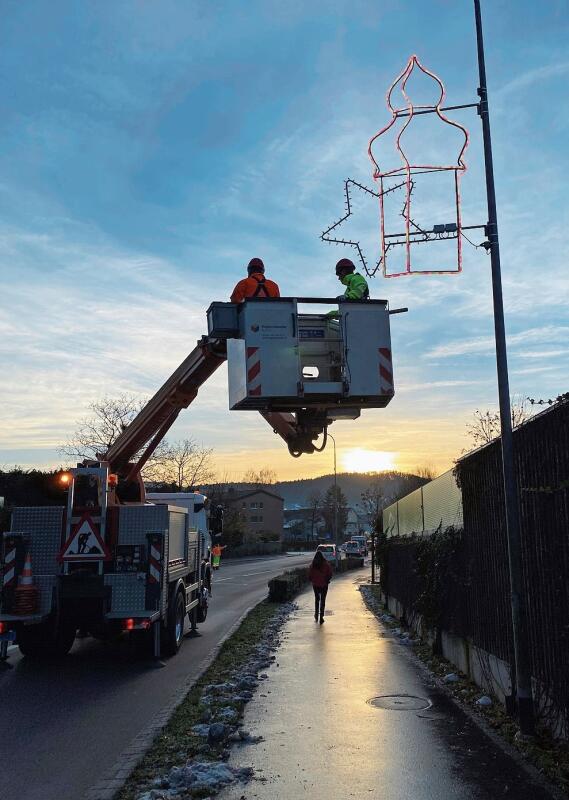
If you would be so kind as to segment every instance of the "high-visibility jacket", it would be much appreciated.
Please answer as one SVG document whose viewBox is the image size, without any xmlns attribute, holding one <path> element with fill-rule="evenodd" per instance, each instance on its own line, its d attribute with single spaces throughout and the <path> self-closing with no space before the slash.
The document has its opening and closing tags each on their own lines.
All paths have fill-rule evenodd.
<svg viewBox="0 0 569 800">
<path fill-rule="evenodd" d="M 367 299 L 369 299 L 369 288 L 367 282 L 363 276 L 357 272 L 345 275 L 341 280 L 342 284 L 346 286 L 346 290 L 343 297 L 347 300 L 357 301 Z"/>
<path fill-rule="evenodd" d="M 252 273 L 250 276 L 238 282 L 233 291 L 230 300 L 234 303 L 239 303 L 248 298 L 257 297 L 267 297 L 271 298 L 280 297 L 280 291 L 278 285 L 274 282 L 268 279 L 261 273 Z"/>
</svg>

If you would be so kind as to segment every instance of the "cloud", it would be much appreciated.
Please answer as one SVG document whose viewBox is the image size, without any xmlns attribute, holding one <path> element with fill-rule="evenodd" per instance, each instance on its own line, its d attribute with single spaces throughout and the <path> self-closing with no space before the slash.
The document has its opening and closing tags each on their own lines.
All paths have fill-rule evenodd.
<svg viewBox="0 0 569 800">
<path fill-rule="evenodd" d="M 433 359 L 475 354 L 488 354 L 493 352 L 495 348 L 495 339 L 491 337 L 477 337 L 469 339 L 442 344 L 432 349 L 425 354 L 427 358 Z M 506 337 L 508 345 L 514 347 L 521 344 L 528 345 L 534 343 L 540 344 L 546 343 L 567 342 L 569 335 L 569 327 L 552 325 L 539 328 L 528 329 Z M 543 351 L 540 355 L 544 355 L 548 351 Z M 556 350 L 551 353 L 556 356 Z M 523 356 L 523 352 L 516 354 Z"/>
<path fill-rule="evenodd" d="M 496 100 L 502 100 L 513 93 L 523 90 L 538 83 L 569 74 L 569 61 L 562 61 L 545 65 L 528 70 L 502 86 L 495 93 Z"/>
</svg>

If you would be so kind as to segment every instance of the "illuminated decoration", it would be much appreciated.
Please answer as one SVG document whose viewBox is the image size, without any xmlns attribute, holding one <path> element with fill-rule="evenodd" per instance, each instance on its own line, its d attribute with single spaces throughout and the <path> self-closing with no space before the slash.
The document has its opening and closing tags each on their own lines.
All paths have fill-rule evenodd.
<svg viewBox="0 0 569 800">
<path fill-rule="evenodd" d="M 445 116 L 441 107 L 445 97 L 444 85 L 438 77 L 421 64 L 417 56 L 412 55 L 405 68 L 391 85 L 387 94 L 387 106 L 391 114 L 391 121 L 369 140 L 368 153 L 374 167 L 373 178 L 377 181 L 380 212 L 381 240 L 380 262 L 385 278 L 413 274 L 449 274 L 462 272 L 462 228 L 460 204 L 460 180 L 466 169 L 463 157 L 469 142 L 468 130 Z M 435 113 L 442 124 L 451 126 L 461 132 L 461 144 L 455 164 L 442 164 L 422 163 L 411 160 L 404 148 L 404 138 L 417 115 Z M 453 194 L 453 219 L 428 227 L 422 227 L 413 219 L 412 193 L 420 182 L 433 173 L 445 173 L 452 176 Z M 417 269 L 413 267 L 411 256 L 412 246 L 425 241 L 456 239 L 456 263 L 452 268 L 444 267 L 433 269 Z M 399 181 L 403 176 L 405 183 L 405 200 L 403 209 L 396 217 L 403 217 L 405 231 L 393 232 L 387 229 L 385 195 L 396 187 L 390 185 L 391 180 Z M 414 105 L 407 92 L 407 84 L 415 69 L 431 79 L 437 87 L 438 100 L 432 105 Z M 402 162 L 395 167 L 381 168 L 374 154 L 380 139 L 402 118 L 407 118 L 395 137 L 395 148 Z M 404 268 L 389 272 L 387 260 L 388 251 L 400 245 L 405 251 Z M 393 104 L 393 93 L 398 86 L 402 91 L 404 105 L 398 106 Z"/>
<path fill-rule="evenodd" d="M 338 238 L 330 234 L 341 225 L 353 214 L 350 190 L 351 186 L 355 187 L 368 195 L 378 198 L 380 193 L 352 179 L 347 179 L 344 183 L 345 203 L 346 213 L 321 234 L 321 240 L 328 243 L 349 246 L 356 250 L 359 259 L 365 271 L 369 277 L 375 275 L 381 265 L 383 260 L 383 256 L 370 268 L 360 242 L 354 240 Z M 385 193 L 393 192 L 398 189 L 404 188 L 407 184 L 403 181 L 385 190 Z"/>
</svg>

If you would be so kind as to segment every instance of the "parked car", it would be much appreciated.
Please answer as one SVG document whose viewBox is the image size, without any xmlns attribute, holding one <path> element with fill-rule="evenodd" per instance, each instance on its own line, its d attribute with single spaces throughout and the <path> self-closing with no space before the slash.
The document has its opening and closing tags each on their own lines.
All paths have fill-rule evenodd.
<svg viewBox="0 0 569 800">
<path fill-rule="evenodd" d="M 359 542 L 362 548 L 362 552 L 365 558 L 368 554 L 368 538 L 364 535 L 355 535 L 351 537 L 353 541 Z"/>
<path fill-rule="evenodd" d="M 336 567 L 341 557 L 341 555 L 335 544 L 319 544 L 316 550 L 322 552 L 324 558 Z"/>
<path fill-rule="evenodd" d="M 358 559 L 360 563 L 359 565 L 362 566 L 364 565 L 364 558 L 363 549 L 360 542 L 354 541 L 350 541 L 346 543 L 346 548 L 345 552 L 348 559 Z"/>
</svg>

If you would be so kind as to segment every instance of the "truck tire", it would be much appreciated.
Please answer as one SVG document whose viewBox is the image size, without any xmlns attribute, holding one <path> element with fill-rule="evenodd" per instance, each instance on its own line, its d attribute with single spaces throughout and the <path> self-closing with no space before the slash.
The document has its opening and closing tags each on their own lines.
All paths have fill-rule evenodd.
<svg viewBox="0 0 569 800">
<path fill-rule="evenodd" d="M 36 625 L 22 626 L 17 635 L 17 643 L 22 655 L 31 658 L 47 658 L 62 657 L 68 654 L 75 640 L 76 629 L 73 623 L 51 617 Z"/>
<path fill-rule="evenodd" d="M 167 624 L 166 626 L 163 647 L 165 655 L 173 656 L 177 654 L 181 646 L 184 634 L 184 623 L 186 614 L 185 599 L 183 591 L 178 591 L 174 598 L 169 611 Z"/>
</svg>

